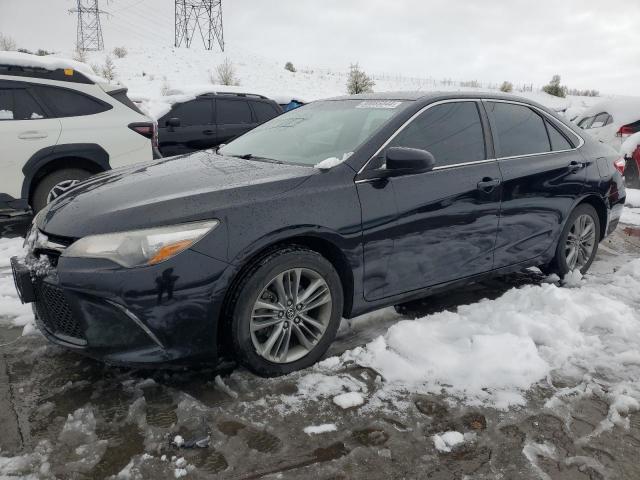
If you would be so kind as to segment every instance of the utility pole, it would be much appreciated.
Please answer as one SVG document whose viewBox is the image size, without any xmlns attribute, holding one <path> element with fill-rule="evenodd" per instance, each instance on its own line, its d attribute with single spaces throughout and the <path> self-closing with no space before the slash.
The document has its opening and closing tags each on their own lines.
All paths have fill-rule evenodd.
<svg viewBox="0 0 640 480">
<path fill-rule="evenodd" d="M 99 4 L 98 0 L 77 0 L 77 8 L 68 11 L 72 13 L 77 13 L 77 40 L 76 49 L 83 51 L 100 51 L 104 49 L 103 38 L 100 18 L 100 14 L 105 13 L 99 9 Z"/>
<path fill-rule="evenodd" d="M 224 40 L 222 14 L 222 0 L 175 0 L 175 38 L 174 45 L 177 47 L 183 46 L 190 47 L 195 36 L 200 36 L 206 49 L 211 50 L 216 39 L 220 50 L 224 52 Z"/>
</svg>

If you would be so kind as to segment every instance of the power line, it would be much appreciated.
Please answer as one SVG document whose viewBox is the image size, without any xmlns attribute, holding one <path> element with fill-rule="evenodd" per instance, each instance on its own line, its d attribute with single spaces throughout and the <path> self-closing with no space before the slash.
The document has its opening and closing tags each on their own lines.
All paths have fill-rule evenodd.
<svg viewBox="0 0 640 480">
<path fill-rule="evenodd" d="M 105 13 L 99 9 L 98 0 L 77 0 L 77 5 L 75 9 L 70 10 L 71 13 L 77 13 L 77 32 L 76 49 L 83 51 L 99 51 L 104 49 L 102 30 L 100 18 L 100 14 Z"/>
<path fill-rule="evenodd" d="M 224 40 L 222 16 L 222 0 L 175 0 L 175 37 L 174 44 L 177 48 L 183 45 L 189 48 L 194 38 L 198 33 L 201 38 L 206 49 L 210 51 L 213 47 L 214 40 L 217 40 L 220 50 L 224 51 Z"/>
</svg>

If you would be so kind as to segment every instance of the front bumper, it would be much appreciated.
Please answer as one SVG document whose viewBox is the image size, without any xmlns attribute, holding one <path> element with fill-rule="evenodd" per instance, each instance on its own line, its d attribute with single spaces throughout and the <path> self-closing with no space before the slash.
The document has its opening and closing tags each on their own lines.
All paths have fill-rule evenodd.
<svg viewBox="0 0 640 480">
<path fill-rule="evenodd" d="M 53 259 L 54 266 L 39 274 L 16 258 L 12 258 L 12 268 L 18 292 L 25 303 L 32 303 L 38 327 L 48 339 L 54 343 L 108 363 L 144 366 L 148 365 L 202 362 L 215 362 L 218 354 L 218 323 L 226 289 L 226 275 L 229 270 L 228 264 L 191 250 L 187 250 L 166 262 L 154 266 L 129 269 L 123 269 L 107 261 L 59 257 Z"/>
</svg>

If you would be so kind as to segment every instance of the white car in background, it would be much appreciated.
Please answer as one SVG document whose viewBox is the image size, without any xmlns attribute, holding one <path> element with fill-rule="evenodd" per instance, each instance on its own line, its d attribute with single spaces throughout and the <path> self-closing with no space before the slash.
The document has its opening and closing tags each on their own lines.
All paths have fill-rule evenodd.
<svg viewBox="0 0 640 480">
<path fill-rule="evenodd" d="M 640 131 L 640 98 L 629 98 L 617 97 L 619 98 L 609 99 L 598 103 L 586 110 L 573 121 L 581 128 L 597 139 L 612 146 L 619 151 L 623 143 L 628 137 Z"/>
<path fill-rule="evenodd" d="M 21 53 L 0 51 L 0 179 L 0 232 L 14 226 L 18 220 L 28 221 L 31 211 L 36 212 L 81 181 L 92 175 L 109 169 L 152 159 L 157 135 L 156 125 L 136 107 L 126 95 L 126 89 L 95 76 L 87 65 L 71 60 L 47 56 L 42 57 Z"/>
</svg>

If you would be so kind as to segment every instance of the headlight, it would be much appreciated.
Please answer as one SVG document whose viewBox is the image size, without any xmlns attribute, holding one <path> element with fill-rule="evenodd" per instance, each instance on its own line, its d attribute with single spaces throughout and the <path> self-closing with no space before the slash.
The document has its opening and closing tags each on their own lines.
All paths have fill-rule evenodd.
<svg viewBox="0 0 640 480">
<path fill-rule="evenodd" d="M 171 258 L 194 244 L 219 225 L 218 219 L 205 221 L 181 224 L 171 226 L 132 231 L 87 236 L 75 242 L 64 251 L 62 256 L 66 257 L 87 258 L 105 258 L 125 267 L 132 267 L 158 264 Z"/>
</svg>

